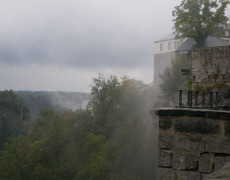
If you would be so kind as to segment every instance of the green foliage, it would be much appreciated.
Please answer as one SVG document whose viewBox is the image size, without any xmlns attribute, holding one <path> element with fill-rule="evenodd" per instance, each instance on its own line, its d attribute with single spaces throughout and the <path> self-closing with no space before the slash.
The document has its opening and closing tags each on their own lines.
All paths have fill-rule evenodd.
<svg viewBox="0 0 230 180">
<path fill-rule="evenodd" d="M 81 150 L 81 162 L 82 162 L 79 168 L 79 170 L 75 177 L 75 180 L 83 180 L 81 179 L 94 180 L 107 179 L 107 176 L 113 162 L 114 158 L 114 148 L 116 148 L 116 146 L 102 135 L 96 135 L 91 133 L 89 134 L 88 134 Z"/>
<path fill-rule="evenodd" d="M 166 68 L 162 75 L 161 73 L 160 75 L 160 79 L 161 77 L 162 82 L 160 85 L 160 87 L 166 97 L 172 100 L 176 96 L 174 96 L 178 89 L 183 88 L 190 88 L 188 87 L 187 86 L 186 81 L 188 81 L 188 77 L 187 77 L 181 73 L 181 69 L 189 69 L 189 59 L 185 56 L 181 56 L 181 55 L 177 57 L 176 58 L 176 59 L 172 61 L 172 63 L 171 67 Z"/>
<path fill-rule="evenodd" d="M 189 90 L 192 90 L 192 80 L 190 78 L 187 82 L 187 86 Z"/>
<path fill-rule="evenodd" d="M 224 36 L 227 29 L 227 23 L 228 19 L 225 15 L 225 10 L 227 6 L 230 2 L 227 0 L 218 0 L 214 1 L 210 0 L 182 0 L 181 4 L 175 7 L 174 11 L 172 13 L 174 17 L 174 28 L 177 38 L 189 38 L 187 37 L 193 38 L 196 42 L 198 47 L 202 47 L 204 44 L 204 42 L 208 35 L 219 36 Z"/>
<path fill-rule="evenodd" d="M 45 110 L 41 111 L 39 116 L 35 122 L 34 121 L 33 126 L 30 135 L 32 139 L 33 140 L 37 140 L 43 137 L 47 136 L 48 130 L 52 124 L 57 119 L 58 115 L 57 113 L 51 110 Z"/>
<path fill-rule="evenodd" d="M 9 90 L 4 91 L 0 92 L 0 99 L 1 105 L 3 105 L 5 107 L 17 109 L 19 105 L 23 104 L 22 103 L 22 99 L 11 90 L 7 91 Z"/>
<path fill-rule="evenodd" d="M 107 78 L 101 75 L 97 78 L 95 78 L 92 87 L 92 98 L 88 105 L 86 110 L 69 111 L 59 114 L 50 110 L 44 110 L 33 124 L 32 128 L 26 137 L 22 136 L 13 139 L 5 145 L 0 157 L 0 163 L 1 175 L 4 180 L 18 179 L 51 180 L 68 180 L 72 179 L 79 180 L 94 180 L 113 179 L 129 180 L 152 179 L 152 166 L 146 162 L 152 162 L 152 147 L 148 145 L 154 142 L 146 140 L 153 136 L 147 129 L 151 128 L 151 123 L 145 123 L 148 121 L 143 118 L 144 110 L 148 113 L 149 109 L 143 108 L 145 94 L 150 90 L 143 82 L 125 77 L 120 81 L 114 75 Z M 146 164 L 150 167 L 147 173 Z M 146 151 L 147 146 L 151 151 Z"/>
<path fill-rule="evenodd" d="M 0 160 L 1 164 L 0 173 L 3 178 L 6 179 L 16 180 L 21 179 L 26 180 L 28 179 L 27 175 L 26 158 L 30 144 L 30 142 L 28 138 L 23 136 L 20 136 L 16 138 L 11 138 L 9 142 L 5 144 L 4 149 L 5 150 L 1 153 Z"/>
<path fill-rule="evenodd" d="M 96 129 L 97 133 L 102 133 L 107 136 L 111 133 L 113 126 L 113 120 L 112 120 L 117 113 L 121 96 L 120 95 L 120 84 L 116 76 L 110 76 L 107 80 L 104 76 L 100 75 L 99 76 L 99 77 L 94 79 L 93 83 L 94 83 L 91 90 L 92 97 L 90 101 L 89 100 L 88 109 L 90 109 L 91 110 L 93 114 L 95 119 L 95 123 L 98 127 L 98 129 Z"/>
<path fill-rule="evenodd" d="M 7 141 L 9 137 L 13 136 L 17 136 L 26 132 L 28 126 L 29 116 L 29 109 L 24 103 L 22 99 L 11 90 L 9 91 L 5 90 L 7 91 L 4 91 L 0 92 L 0 150 L 2 149 L 2 145 Z"/>
</svg>

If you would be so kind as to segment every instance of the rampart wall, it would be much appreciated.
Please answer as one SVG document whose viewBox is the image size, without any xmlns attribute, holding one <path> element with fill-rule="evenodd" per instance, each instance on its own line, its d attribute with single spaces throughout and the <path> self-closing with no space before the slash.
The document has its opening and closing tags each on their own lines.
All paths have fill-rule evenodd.
<svg viewBox="0 0 230 180">
<path fill-rule="evenodd" d="M 159 119 L 158 154 L 159 154 L 158 165 L 158 180 L 205 180 L 220 169 L 225 163 L 230 161 L 230 111 L 222 111 L 199 109 L 185 109 L 175 108 L 173 109 L 159 109 L 154 112 L 159 116 Z"/>
</svg>

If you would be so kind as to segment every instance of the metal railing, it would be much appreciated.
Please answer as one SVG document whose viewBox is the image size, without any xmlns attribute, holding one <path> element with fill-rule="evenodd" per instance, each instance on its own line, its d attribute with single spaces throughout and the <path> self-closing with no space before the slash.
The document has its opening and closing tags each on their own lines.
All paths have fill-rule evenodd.
<svg viewBox="0 0 230 180">
<path fill-rule="evenodd" d="M 202 91 L 194 90 L 196 91 L 188 90 L 178 90 L 179 92 L 179 107 L 181 108 L 185 107 L 194 108 L 201 108 L 220 109 L 228 109 L 228 106 L 230 109 L 230 92 L 229 90 L 225 91 Z"/>
</svg>

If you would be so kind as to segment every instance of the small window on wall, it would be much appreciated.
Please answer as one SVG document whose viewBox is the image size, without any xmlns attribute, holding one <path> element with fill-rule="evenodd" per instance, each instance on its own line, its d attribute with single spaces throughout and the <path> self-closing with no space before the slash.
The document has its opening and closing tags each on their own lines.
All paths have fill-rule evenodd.
<svg viewBox="0 0 230 180">
<path fill-rule="evenodd" d="M 171 50 L 172 49 L 171 45 L 172 47 L 172 43 L 170 42 L 168 42 L 168 50 Z"/>
<path fill-rule="evenodd" d="M 160 51 L 163 51 L 163 44 L 161 42 L 160 47 Z"/>
</svg>

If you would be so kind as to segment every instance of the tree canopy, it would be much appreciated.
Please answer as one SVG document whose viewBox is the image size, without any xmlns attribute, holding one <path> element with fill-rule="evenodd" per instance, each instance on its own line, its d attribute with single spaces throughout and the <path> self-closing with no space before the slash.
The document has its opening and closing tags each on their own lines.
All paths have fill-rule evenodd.
<svg viewBox="0 0 230 180">
<path fill-rule="evenodd" d="M 139 180 L 143 179 L 147 180 L 152 179 L 153 175 L 153 139 L 152 118 L 148 119 L 147 114 L 150 116 L 149 109 L 146 105 L 147 99 L 151 102 L 152 95 L 149 92 L 150 88 L 142 82 L 124 76 L 121 80 L 114 76 L 105 77 L 101 75 L 97 78 L 95 78 L 92 84 L 91 99 L 86 109 L 81 109 L 74 111 L 67 111 L 61 114 L 57 113 L 52 110 L 45 110 L 41 111 L 40 116 L 34 121 L 33 126 L 27 134 L 16 137 L 12 137 L 4 144 L 4 148 L 0 153 L 0 179 L 9 180 L 16 180 L 20 179 L 27 180 L 71 180 L 101 180 L 105 179 L 122 180 Z"/>
<path fill-rule="evenodd" d="M 17 136 L 21 134 L 25 134 L 27 130 L 28 126 L 29 118 L 29 113 L 30 113 L 29 109 L 21 98 L 11 90 L 7 90 L 5 91 L 1 91 L 0 94 L 0 151 L 2 148 L 3 144 L 7 141 L 9 137 L 13 136 Z"/>
<path fill-rule="evenodd" d="M 176 102 L 175 101 L 175 93 L 177 93 L 177 90 L 181 88 L 188 88 L 187 86 L 189 82 L 188 79 L 188 77 L 184 75 L 182 75 L 181 70 L 182 69 L 188 69 L 190 66 L 188 57 L 184 55 L 181 55 L 177 57 L 171 62 L 171 67 L 167 67 L 163 73 L 159 75 L 162 81 L 162 82 L 160 85 L 160 87 L 163 93 L 168 100 Z"/>
<path fill-rule="evenodd" d="M 214 0 L 216 1 L 210 0 L 183 0 L 179 6 L 176 6 L 172 13 L 174 18 L 174 27 L 176 38 L 192 38 L 195 40 L 198 47 L 202 47 L 207 37 L 210 35 L 219 37 L 224 35 L 227 29 L 227 23 L 228 19 L 225 15 L 225 10 L 227 6 L 230 2 L 229 0 Z"/>
</svg>

